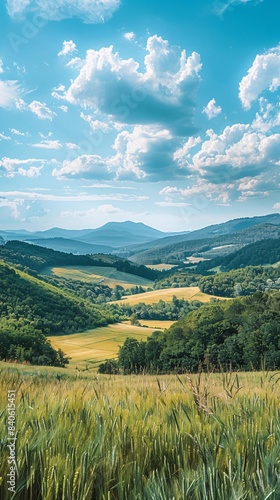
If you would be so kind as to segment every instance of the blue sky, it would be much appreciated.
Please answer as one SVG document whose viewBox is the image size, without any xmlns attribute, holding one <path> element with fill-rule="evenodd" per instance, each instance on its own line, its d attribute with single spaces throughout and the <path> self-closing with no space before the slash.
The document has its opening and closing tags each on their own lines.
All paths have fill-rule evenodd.
<svg viewBox="0 0 280 500">
<path fill-rule="evenodd" d="M 177 0 L 170 2 L 139 0 L 4 0 L 0 8 L 0 178 L 0 224 L 2 229 L 45 229 L 55 226 L 70 228 L 97 227 L 111 220 L 127 220 L 140 221 L 166 231 L 190 230 L 237 217 L 259 215 L 280 211 L 280 117 L 279 98 L 280 76 L 280 45 L 279 34 L 280 8 L 278 0 Z"/>
</svg>

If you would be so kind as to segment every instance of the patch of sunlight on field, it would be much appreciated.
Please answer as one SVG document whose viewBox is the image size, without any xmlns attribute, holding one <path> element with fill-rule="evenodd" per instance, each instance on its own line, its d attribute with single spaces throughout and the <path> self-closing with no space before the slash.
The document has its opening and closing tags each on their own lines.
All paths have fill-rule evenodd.
<svg viewBox="0 0 280 500">
<path fill-rule="evenodd" d="M 175 268 L 173 267 L 177 267 L 177 265 L 175 265 L 160 263 L 162 264 L 147 265 L 149 264 L 145 265 L 145 266 L 151 269 L 162 271 L 163 270 L 169 270 Z"/>
<path fill-rule="evenodd" d="M 174 322 L 175 321 L 161 320 L 151 320 L 141 319 L 140 322 L 141 326 L 146 326 L 150 328 L 159 329 L 166 329 L 170 327 Z"/>
<path fill-rule="evenodd" d="M 105 327 L 101 327 L 80 333 L 61 336 L 52 336 L 48 338 L 55 349 L 61 349 L 66 355 L 71 357 L 69 367 L 72 368 L 76 366 L 81 368 L 87 365 L 93 368 L 97 368 L 105 359 L 111 359 L 116 358 L 119 350 L 119 346 L 123 344 L 127 337 L 132 337 L 143 341 L 152 334 L 155 328 L 147 328 L 121 323 L 110 325 Z"/>
<path fill-rule="evenodd" d="M 112 303 L 119 304 L 126 303 L 132 305 L 134 305 L 140 302 L 144 302 L 146 304 L 150 304 L 158 302 L 160 300 L 167 302 L 171 302 L 174 295 L 178 298 L 183 298 L 186 300 L 198 300 L 202 302 L 208 302 L 214 298 L 219 298 L 222 300 L 226 300 L 221 297 L 217 297 L 210 295 L 204 293 L 200 291 L 199 287 L 184 287 L 182 288 L 174 288 L 162 289 L 124 297 L 121 300 L 112 302 Z"/>
<path fill-rule="evenodd" d="M 43 273 L 47 275 L 54 275 L 74 280 L 105 285 L 113 288 L 117 285 L 123 286 L 125 288 L 130 288 L 137 285 L 144 287 L 149 287 L 153 285 L 153 281 L 131 274 L 119 271 L 115 268 L 98 266 L 67 266 L 61 267 L 46 268 Z"/>
</svg>

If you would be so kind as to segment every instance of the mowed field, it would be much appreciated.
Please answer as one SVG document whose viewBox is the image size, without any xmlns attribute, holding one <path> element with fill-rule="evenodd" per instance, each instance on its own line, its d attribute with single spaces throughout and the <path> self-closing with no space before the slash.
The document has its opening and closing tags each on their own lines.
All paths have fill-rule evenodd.
<svg viewBox="0 0 280 500">
<path fill-rule="evenodd" d="M 45 269 L 43 274 L 49 275 L 54 275 L 61 277 L 87 282 L 106 285 L 112 287 L 119 285 L 125 288 L 130 288 L 137 285 L 144 287 L 149 287 L 153 285 L 153 282 L 147 279 L 131 274 L 118 271 L 116 268 L 97 266 L 66 266 L 64 267 L 49 267 Z"/>
<path fill-rule="evenodd" d="M 161 300 L 168 302 L 172 301 L 174 295 L 178 298 L 183 298 L 186 300 L 197 300 L 204 303 L 209 301 L 214 298 L 218 298 L 222 300 L 226 300 L 226 299 L 206 294 L 200 291 L 199 287 L 184 287 L 182 288 L 170 288 L 157 290 L 129 296 L 123 297 L 122 300 L 111 302 L 117 304 L 125 304 L 134 305 L 140 302 L 144 302 L 146 304 L 150 304 L 155 303 Z"/>
<path fill-rule="evenodd" d="M 120 347 L 129 336 L 138 340 L 144 340 L 153 333 L 156 328 L 154 327 L 149 328 L 131 325 L 129 324 L 119 323 L 90 330 L 80 333 L 61 336 L 52 336 L 48 338 L 55 349 L 61 349 L 66 355 L 71 357 L 69 367 L 85 368 L 86 366 L 90 369 L 96 368 L 106 359 L 111 359 L 116 358 Z M 157 324 L 161 324 L 160 320 Z"/>
</svg>

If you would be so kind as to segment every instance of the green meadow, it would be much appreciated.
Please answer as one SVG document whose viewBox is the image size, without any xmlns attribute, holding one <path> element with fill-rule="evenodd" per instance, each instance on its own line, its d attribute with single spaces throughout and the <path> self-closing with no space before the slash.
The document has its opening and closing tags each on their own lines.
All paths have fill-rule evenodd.
<svg viewBox="0 0 280 500">
<path fill-rule="evenodd" d="M 280 496 L 280 440 L 279 373 L 223 373 L 217 374 L 149 376 L 94 376 L 86 372 L 15 365 L 1 363 L 0 420 L 1 457 L 0 472 L 0 499 L 39 500 L 249 500 L 278 500 Z M 7 493 L 7 477 L 8 471 L 7 390 L 16 390 L 17 463 L 16 490 L 14 496 Z"/>
<path fill-rule="evenodd" d="M 138 340 L 146 340 L 148 336 L 152 334 L 155 329 L 154 327 L 148 328 L 122 323 L 118 323 L 85 331 L 81 333 L 59 336 L 51 336 L 49 339 L 54 349 L 61 349 L 66 355 L 71 357 L 70 363 L 70 367 L 97 369 L 100 363 L 107 359 L 112 359 L 117 358 L 119 348 L 127 338 L 135 338 Z"/>
<path fill-rule="evenodd" d="M 130 288 L 137 285 L 144 287 L 149 287 L 153 285 L 153 282 L 145 278 L 131 274 L 119 271 L 116 269 L 111 267 L 93 266 L 67 266 L 63 267 L 49 267 L 45 269 L 42 274 L 49 275 L 49 276 L 53 275 L 70 279 L 106 285 L 112 287 L 119 285 L 125 288 Z"/>
<path fill-rule="evenodd" d="M 188 301 L 195 300 L 205 303 L 210 301 L 211 299 L 216 298 L 223 300 L 227 300 L 225 298 L 209 295 L 200 291 L 199 287 L 193 286 L 195 287 L 189 287 L 171 288 L 161 289 L 138 294 L 134 295 L 124 296 L 121 300 L 112 302 L 118 304 L 126 303 L 132 305 L 134 305 L 140 302 L 144 302 L 146 304 L 150 304 L 158 302 L 160 300 L 167 302 L 171 302 L 174 296 L 175 296 L 179 299 L 183 298 Z"/>
</svg>

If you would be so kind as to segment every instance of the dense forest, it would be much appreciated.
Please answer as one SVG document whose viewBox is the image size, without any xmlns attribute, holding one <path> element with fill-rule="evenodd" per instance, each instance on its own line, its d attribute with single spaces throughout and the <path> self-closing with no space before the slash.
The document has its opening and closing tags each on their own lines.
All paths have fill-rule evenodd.
<svg viewBox="0 0 280 500">
<path fill-rule="evenodd" d="M 140 302 L 135 305 L 121 304 L 119 309 L 122 311 L 123 315 L 128 317 L 133 318 L 134 324 L 144 319 L 151 320 L 165 320 L 174 321 L 185 315 L 189 312 L 197 309 L 203 304 L 198 301 L 188 301 L 183 298 L 179 299 L 174 295 L 171 302 L 167 302 L 160 300 L 156 303 L 147 304 Z"/>
<path fill-rule="evenodd" d="M 107 362 L 100 366 L 100 371 L 121 369 L 123 373 L 157 372 L 161 373 L 172 372 L 197 371 L 201 368 L 216 369 L 223 367 L 247 370 L 265 368 L 271 370 L 280 369 L 280 292 L 270 293 L 258 292 L 252 296 L 206 305 L 186 315 L 164 332 L 156 332 L 144 342 L 131 338 L 127 339 L 119 351 L 118 362 L 114 364 Z"/>
<path fill-rule="evenodd" d="M 201 278 L 198 283 L 202 292 L 212 295 L 217 295 L 223 297 L 235 297 L 253 294 L 257 291 L 274 290 L 278 290 L 280 287 L 280 267 L 272 268 L 274 267 L 249 266 L 242 269 L 233 270 L 228 272 L 223 272 L 204 277 Z"/>
<path fill-rule="evenodd" d="M 213 258 L 209 261 L 202 262 L 197 265 L 196 271 L 203 274 L 208 270 L 212 269 L 219 266 L 221 271 L 227 271 L 242 268 L 248 266 L 256 266 L 276 263 L 280 261 L 280 238 L 275 239 L 267 239 L 246 246 L 226 256 Z"/>
</svg>

